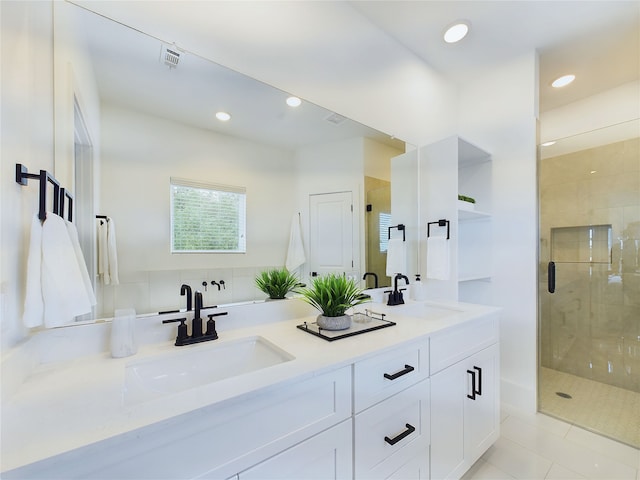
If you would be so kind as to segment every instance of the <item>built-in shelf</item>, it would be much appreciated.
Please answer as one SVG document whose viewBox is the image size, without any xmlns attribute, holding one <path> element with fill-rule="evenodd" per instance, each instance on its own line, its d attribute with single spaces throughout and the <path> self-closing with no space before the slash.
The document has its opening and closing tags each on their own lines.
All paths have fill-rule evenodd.
<svg viewBox="0 0 640 480">
<path fill-rule="evenodd" d="M 458 209 L 458 220 L 461 221 L 476 220 L 483 219 L 487 219 L 491 217 L 491 214 L 484 212 L 476 210 Z"/>
<path fill-rule="evenodd" d="M 458 279 L 458 282 L 463 283 L 461 282 L 482 281 L 490 282 L 491 280 L 491 276 L 489 275 L 465 275 L 465 276 Z"/>
<path fill-rule="evenodd" d="M 458 241 L 457 245 L 458 265 L 458 281 L 458 300 L 483 303 L 490 297 L 492 243 L 491 214 L 483 209 L 491 210 L 492 204 L 492 192 L 491 188 L 492 170 L 491 154 L 464 140 L 458 138 L 458 167 L 457 172 L 458 194 L 465 195 L 475 199 L 477 203 L 469 205 L 459 201 L 457 210 L 458 222 Z"/>
</svg>

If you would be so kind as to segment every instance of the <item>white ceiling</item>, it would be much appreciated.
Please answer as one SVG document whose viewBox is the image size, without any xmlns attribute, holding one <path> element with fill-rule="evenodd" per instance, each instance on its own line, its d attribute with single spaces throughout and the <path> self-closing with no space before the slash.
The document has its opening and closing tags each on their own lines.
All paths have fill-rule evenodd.
<svg viewBox="0 0 640 480">
<path fill-rule="evenodd" d="M 640 0 L 552 1 L 541 0 L 519 1 L 412 1 L 394 0 L 339 2 L 272 2 L 247 2 L 185 1 L 168 3 L 152 1 L 104 2 L 76 0 L 88 8 L 100 9 L 99 4 L 138 25 L 164 25 L 163 32 L 180 37 L 180 45 L 189 45 L 189 39 L 210 39 L 208 43 L 229 49 L 250 42 L 257 50 L 302 49 L 317 59 L 343 53 L 323 47 L 328 36 L 347 38 L 349 31 L 367 32 L 366 41 L 373 45 L 392 39 L 452 82 L 460 84 L 471 81 L 482 72 L 534 49 L 540 53 L 540 111 L 546 111 L 640 78 Z M 164 115 L 171 110 L 184 121 L 212 129 L 212 109 L 228 109 L 234 114 L 234 119 L 223 127 L 228 133 L 242 136 L 259 125 L 264 138 L 271 143 L 293 147 L 316 142 L 322 136 L 335 139 L 350 134 L 325 121 L 330 112 L 308 103 L 296 111 L 285 108 L 282 101 L 286 94 L 227 70 L 194 55 L 185 55 L 177 69 L 171 71 L 158 62 L 160 40 L 148 36 L 139 43 L 140 32 L 120 30 L 117 34 L 110 30 L 114 25 L 97 26 L 85 20 L 85 27 L 98 40 L 93 49 L 105 60 L 96 64 L 103 94 L 124 103 Z M 460 18 L 471 23 L 470 35 L 458 44 L 448 45 L 440 39 L 445 27 Z M 551 80 L 564 73 L 575 73 L 578 79 L 569 86 L 559 90 L 549 87 Z M 190 76 L 198 72 L 199 80 L 187 87 L 178 86 L 178 78 Z M 139 94 L 127 95 L 138 82 L 146 94 L 157 93 L 146 100 Z M 312 117 L 313 127 L 305 130 L 302 119 L 307 114 Z M 218 20 L 216 36 L 211 32 L 214 19 Z M 322 24 L 309 29 L 313 17 Z M 243 24 L 226 21 L 220 19 L 243 19 Z M 367 68 L 358 65 L 351 62 L 349 69 Z M 241 113 L 244 107 L 251 107 L 251 113 Z M 247 31 L 255 31 L 255 38 L 248 37 Z M 363 127 L 348 122 L 356 131 Z M 283 12 L 289 14 L 287 18 L 276 17 Z M 362 30 L 363 23 L 371 25 L 370 29 Z M 283 10 L 283 4 L 297 7 Z M 295 26 L 296 17 L 305 19 Z M 266 19 L 271 23 L 269 28 L 263 26 Z M 365 130 L 355 134 L 369 135 Z"/>
<path fill-rule="evenodd" d="M 640 78 L 640 1 L 579 0 L 563 1 L 532 0 L 528 1 L 448 1 L 365 1 L 351 2 L 354 8 L 445 76 L 460 84 L 473 80 L 480 72 L 534 49 L 540 53 L 540 111 L 546 111 Z M 457 44 L 447 44 L 442 41 L 442 34 L 448 25 L 460 19 L 470 21 L 471 27 L 469 35 Z M 574 73 L 578 77 L 572 85 L 560 90 L 549 87 L 552 80 L 566 73 Z"/>
</svg>

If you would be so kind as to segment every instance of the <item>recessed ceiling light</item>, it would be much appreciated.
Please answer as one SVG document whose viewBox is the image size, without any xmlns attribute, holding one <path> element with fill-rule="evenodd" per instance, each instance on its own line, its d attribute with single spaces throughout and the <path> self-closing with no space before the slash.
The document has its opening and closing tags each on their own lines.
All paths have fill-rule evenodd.
<svg viewBox="0 0 640 480">
<path fill-rule="evenodd" d="M 542 143 L 541 146 L 545 147 L 553 145 L 557 142 L 555 141 L 547 141 L 549 142 Z"/>
<path fill-rule="evenodd" d="M 288 105 L 291 107 L 297 107 L 301 105 L 302 101 L 300 98 L 293 96 L 291 96 L 286 99 L 287 106 Z"/>
<path fill-rule="evenodd" d="M 447 28 L 443 36 L 445 43 L 455 43 L 463 39 L 467 34 L 469 30 L 469 22 L 459 21 Z"/>
<path fill-rule="evenodd" d="M 231 115 L 229 113 L 222 111 L 220 111 L 215 114 L 215 115 L 218 120 L 225 122 L 230 120 L 231 119 Z"/>
<path fill-rule="evenodd" d="M 563 87 L 571 83 L 575 80 L 575 75 L 571 74 L 567 74 L 569 75 L 565 75 L 558 78 L 551 83 L 552 87 L 557 88 Z"/>
</svg>

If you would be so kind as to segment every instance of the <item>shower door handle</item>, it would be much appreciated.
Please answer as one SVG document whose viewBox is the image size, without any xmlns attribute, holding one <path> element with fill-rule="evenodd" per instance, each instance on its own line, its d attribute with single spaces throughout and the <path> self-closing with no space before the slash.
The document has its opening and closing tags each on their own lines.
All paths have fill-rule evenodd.
<svg viewBox="0 0 640 480">
<path fill-rule="evenodd" d="M 555 291 L 555 263 L 552 261 L 548 263 L 548 292 L 550 293 L 554 293 Z"/>
</svg>

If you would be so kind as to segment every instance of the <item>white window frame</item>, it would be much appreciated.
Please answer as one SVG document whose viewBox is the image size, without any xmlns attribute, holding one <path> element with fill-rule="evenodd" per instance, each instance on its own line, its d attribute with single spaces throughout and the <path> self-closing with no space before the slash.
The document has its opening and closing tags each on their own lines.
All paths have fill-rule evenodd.
<svg viewBox="0 0 640 480">
<path fill-rule="evenodd" d="M 170 215 L 171 219 L 170 244 L 171 253 L 179 254 L 184 253 L 246 253 L 246 188 L 242 187 L 208 183 L 192 180 L 170 177 Z M 174 215 L 174 202 L 176 189 L 185 188 L 196 190 L 203 190 L 218 193 L 230 193 L 237 197 L 239 202 L 237 216 L 235 217 L 238 229 L 237 248 L 229 249 L 196 249 L 176 248 L 175 241 L 176 226 Z M 209 212 L 203 211 L 200 215 L 205 215 Z M 213 210 L 216 205 L 209 205 Z M 192 207 L 197 208 L 196 203 Z"/>
</svg>

